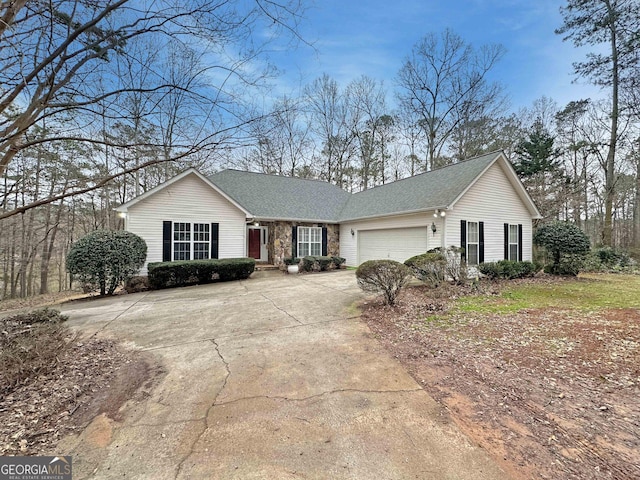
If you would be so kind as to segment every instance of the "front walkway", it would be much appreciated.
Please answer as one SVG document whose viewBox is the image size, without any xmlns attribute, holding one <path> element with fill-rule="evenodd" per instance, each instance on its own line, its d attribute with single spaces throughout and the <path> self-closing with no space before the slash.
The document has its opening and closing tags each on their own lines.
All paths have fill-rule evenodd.
<svg viewBox="0 0 640 480">
<path fill-rule="evenodd" d="M 168 372 L 145 402 L 126 405 L 121 423 L 99 417 L 81 436 L 63 442 L 73 457 L 75 478 L 201 479 L 222 478 L 254 478 L 277 479 L 298 478 L 409 479 L 498 479 L 507 477 L 480 448 L 471 445 L 449 420 L 447 415 L 379 344 L 359 319 L 351 304 L 361 297 L 352 271 L 290 276 L 275 272 L 257 273 L 246 281 L 151 292 L 71 304 L 62 309 L 71 317 L 69 324 L 85 332 L 117 337 L 156 356 Z"/>
</svg>

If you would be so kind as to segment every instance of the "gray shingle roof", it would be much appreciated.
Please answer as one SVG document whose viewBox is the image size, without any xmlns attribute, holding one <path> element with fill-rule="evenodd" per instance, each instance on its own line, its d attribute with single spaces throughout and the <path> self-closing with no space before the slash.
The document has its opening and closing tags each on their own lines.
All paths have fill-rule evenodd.
<svg viewBox="0 0 640 480">
<path fill-rule="evenodd" d="M 224 170 L 208 178 L 218 187 L 257 218 L 292 220 L 308 220 L 334 223 L 350 220 L 446 207 L 451 205 L 458 197 L 502 152 L 493 152 L 482 156 L 354 194 L 350 194 L 336 186 L 326 182 L 232 170 Z"/>
<path fill-rule="evenodd" d="M 360 192 L 351 196 L 337 220 L 341 221 L 421 210 L 428 210 L 450 206 L 467 187 L 499 156 L 502 152 L 493 152 L 488 154 L 445 167 Z"/>
<path fill-rule="evenodd" d="M 321 221 L 335 224 L 340 212 L 351 195 L 333 184 L 321 181 L 232 170 L 224 170 L 209 177 L 210 181 L 218 187 L 257 218 L 272 219 Z"/>
</svg>

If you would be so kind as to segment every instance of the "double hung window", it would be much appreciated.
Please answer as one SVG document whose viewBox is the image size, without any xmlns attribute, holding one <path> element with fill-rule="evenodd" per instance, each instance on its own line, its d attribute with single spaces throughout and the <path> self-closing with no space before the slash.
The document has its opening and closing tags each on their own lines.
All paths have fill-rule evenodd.
<svg viewBox="0 0 640 480">
<path fill-rule="evenodd" d="M 210 259 L 211 239 L 210 224 L 206 223 L 173 222 L 173 260 Z"/>
<path fill-rule="evenodd" d="M 320 256 L 322 253 L 322 227 L 297 227 L 297 254 L 299 257 L 310 256 Z"/>
</svg>

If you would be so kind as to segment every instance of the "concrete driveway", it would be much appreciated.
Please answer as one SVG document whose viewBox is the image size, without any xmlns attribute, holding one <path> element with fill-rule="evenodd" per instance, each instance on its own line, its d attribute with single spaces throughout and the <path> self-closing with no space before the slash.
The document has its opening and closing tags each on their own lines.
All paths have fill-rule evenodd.
<svg viewBox="0 0 640 480">
<path fill-rule="evenodd" d="M 70 325 L 87 333 L 115 336 L 157 356 L 167 373 L 144 402 L 125 405 L 121 423 L 98 417 L 81 435 L 64 441 L 74 461 L 74 478 L 200 479 L 225 478 L 258 479 L 318 478 L 389 479 L 498 479 L 507 477 L 480 448 L 470 444 L 435 403 L 372 336 L 351 305 L 362 296 L 352 271 L 310 275 L 255 274 L 245 281 L 167 290 L 71 304 L 61 309 L 70 316 Z M 100 428 L 108 434 L 95 435 Z"/>
</svg>

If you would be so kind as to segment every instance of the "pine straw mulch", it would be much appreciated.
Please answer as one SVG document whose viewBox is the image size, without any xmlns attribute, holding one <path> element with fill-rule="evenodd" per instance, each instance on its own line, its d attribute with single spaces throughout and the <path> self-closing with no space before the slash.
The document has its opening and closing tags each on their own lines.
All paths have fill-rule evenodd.
<svg viewBox="0 0 640 480">
<path fill-rule="evenodd" d="M 507 314 L 461 312 L 452 307 L 453 299 L 476 292 L 496 298 L 502 288 L 499 284 L 481 282 L 480 291 L 467 287 L 451 287 L 436 293 L 423 287 L 407 288 L 401 296 L 396 307 L 383 306 L 377 301 L 364 303 L 362 317 L 379 340 L 408 370 L 424 389 L 449 410 L 453 419 L 466 434 L 483 447 L 515 478 L 572 479 L 627 479 L 640 477 L 640 311 L 636 309 L 602 309 L 591 312 L 560 308 L 529 309 Z M 561 281 L 543 278 L 520 281 L 535 283 Z"/>
<path fill-rule="evenodd" d="M 111 340 L 93 338 L 85 340 L 70 338 L 70 346 L 61 353 L 54 367 L 45 373 L 29 379 L 0 399 L 0 455 L 20 455 L 55 454 L 56 443 L 66 435 L 84 429 L 96 415 L 104 413 L 115 420 L 119 419 L 121 406 L 129 399 L 140 399 L 147 395 L 147 389 L 160 370 L 150 359 L 135 351 L 126 350 Z"/>
</svg>

